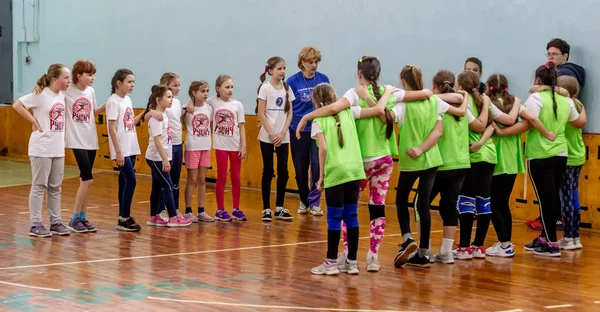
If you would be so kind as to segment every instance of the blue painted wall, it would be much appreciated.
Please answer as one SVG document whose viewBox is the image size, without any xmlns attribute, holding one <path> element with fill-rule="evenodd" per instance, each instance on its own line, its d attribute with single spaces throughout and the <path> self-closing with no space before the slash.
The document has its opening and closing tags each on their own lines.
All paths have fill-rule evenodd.
<svg viewBox="0 0 600 312">
<path fill-rule="evenodd" d="M 180 99 L 187 102 L 187 87 L 192 79 L 205 79 L 214 87 L 215 77 L 222 72 L 232 75 L 235 83 L 235 97 L 244 103 L 247 114 L 253 112 L 258 79 L 269 56 L 278 55 L 288 60 L 288 76 L 296 72 L 297 54 L 304 45 L 314 45 L 322 51 L 323 57 L 319 70 L 328 74 L 339 95 L 356 84 L 355 62 L 364 54 L 377 55 L 383 64 L 381 83 L 398 84 L 398 72 L 407 62 L 420 66 L 428 82 L 438 69 L 447 69 L 460 73 L 465 57 L 478 56 L 484 61 L 484 80 L 490 73 L 501 72 L 509 78 L 511 91 L 524 100 L 531 85 L 535 68 L 545 62 L 545 45 L 553 37 L 563 38 L 572 45 L 571 60 L 587 69 L 587 85 L 582 96 L 591 120 L 586 130 L 600 133 L 600 126 L 592 122 L 600 113 L 597 103 L 600 95 L 594 86 L 600 73 L 600 41 L 596 40 L 600 34 L 596 0 L 578 0 L 575 6 L 556 0 L 508 0 L 504 1 L 446 0 L 399 1 L 395 0 L 305 0 L 301 1 L 239 0 L 224 1 L 220 0 L 101 0 L 14 0 L 14 62 L 15 98 L 29 92 L 50 63 L 61 62 L 71 66 L 77 59 L 85 57 L 95 62 L 98 68 L 95 86 L 99 101 L 104 101 L 109 95 L 111 76 L 119 67 L 129 67 L 136 75 L 136 88 L 132 96 L 136 108 L 145 106 L 151 85 L 157 82 L 163 71 L 173 71 L 181 74 L 183 87 Z M 25 63 L 27 45 L 31 63 Z"/>
</svg>

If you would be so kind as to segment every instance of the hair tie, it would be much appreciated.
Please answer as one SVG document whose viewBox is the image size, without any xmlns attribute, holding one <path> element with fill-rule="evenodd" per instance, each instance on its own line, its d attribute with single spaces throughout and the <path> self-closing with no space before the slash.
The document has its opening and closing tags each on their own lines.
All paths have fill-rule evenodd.
<svg viewBox="0 0 600 312">
<path fill-rule="evenodd" d="M 340 122 L 336 122 L 336 125 L 339 129 L 340 125 L 341 127 Z"/>
<path fill-rule="evenodd" d="M 443 85 L 448 84 L 448 85 L 452 84 L 448 81 L 445 81 L 441 84 Z"/>
<path fill-rule="evenodd" d="M 547 62 L 546 60 L 545 67 L 548 69 L 550 69 L 549 63 L 551 62 L 549 59 Z"/>
<path fill-rule="evenodd" d="M 474 92 L 478 91 L 478 88 L 474 88 L 473 87 L 472 92 Z"/>
<path fill-rule="evenodd" d="M 362 63 L 363 61 L 362 57 L 360 60 L 359 58 L 359 63 Z"/>
<path fill-rule="evenodd" d="M 495 90 L 494 89 L 494 86 L 490 86 L 489 89 L 491 91 Z"/>
<path fill-rule="evenodd" d="M 504 92 L 508 92 L 508 88 L 504 88 L 503 90 Z"/>
</svg>

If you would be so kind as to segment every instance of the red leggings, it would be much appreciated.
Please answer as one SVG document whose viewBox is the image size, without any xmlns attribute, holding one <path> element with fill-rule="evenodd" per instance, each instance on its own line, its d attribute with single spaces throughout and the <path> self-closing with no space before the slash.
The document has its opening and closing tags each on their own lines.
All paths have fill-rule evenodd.
<svg viewBox="0 0 600 312">
<path fill-rule="evenodd" d="M 240 183 L 241 161 L 238 151 L 230 151 L 216 150 L 217 174 L 216 192 L 217 208 L 221 210 L 225 209 L 224 196 L 224 191 L 227 178 L 228 162 L 228 158 L 231 165 L 230 176 L 232 187 L 233 208 L 240 208 L 239 204 L 240 202 Z"/>
</svg>

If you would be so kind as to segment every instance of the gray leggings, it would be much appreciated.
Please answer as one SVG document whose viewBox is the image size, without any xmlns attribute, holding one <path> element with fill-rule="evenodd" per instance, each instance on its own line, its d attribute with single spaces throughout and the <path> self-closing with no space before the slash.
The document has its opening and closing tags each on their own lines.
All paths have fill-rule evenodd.
<svg viewBox="0 0 600 312">
<path fill-rule="evenodd" d="M 44 193 L 47 192 L 47 203 L 51 225 L 56 224 L 61 222 L 61 186 L 64 175 L 64 157 L 30 157 L 30 161 L 32 172 L 32 184 L 29 197 L 30 219 L 32 226 L 42 221 L 42 208 L 44 197 Z"/>
</svg>

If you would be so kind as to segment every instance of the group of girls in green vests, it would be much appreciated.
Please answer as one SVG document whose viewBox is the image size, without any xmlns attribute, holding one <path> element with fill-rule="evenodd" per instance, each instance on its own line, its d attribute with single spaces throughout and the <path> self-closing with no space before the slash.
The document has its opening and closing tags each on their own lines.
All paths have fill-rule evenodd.
<svg viewBox="0 0 600 312">
<path fill-rule="evenodd" d="M 393 157 L 397 157 L 399 173 L 396 197 L 397 214 L 402 234 L 402 244 L 393 264 L 397 267 L 408 265 L 429 267 L 432 262 L 453 263 L 455 258 L 464 260 L 489 256 L 512 257 L 514 252 L 511 236 L 512 219 L 508 203 L 517 174 L 525 172 L 524 155 L 528 160 L 529 173 L 539 200 L 544 229 L 541 235 L 525 247 L 538 255 L 557 256 L 565 243 L 574 246 L 579 232 L 578 205 L 575 201 L 578 177 L 585 155 L 580 129 L 586 124 L 586 117 L 581 102 L 571 100 L 579 90 L 570 79 L 564 79 L 564 88 L 559 87 L 554 63 L 548 62 L 536 70 L 535 86 L 524 105 L 509 93 L 507 78 L 499 73 L 489 77 L 485 94 L 479 93 L 479 77 L 473 72 L 463 72 L 457 76 L 447 70 L 438 71 L 433 78 L 431 91 L 424 88 L 421 70 L 417 66 L 406 65 L 399 74 L 403 89 L 378 84 L 381 66 L 377 57 L 363 56 L 357 63 L 359 86 L 349 90 L 339 100 L 331 84 L 319 84 L 311 94 L 316 109 L 302 118 L 296 131 L 301 132 L 308 121 L 313 119 L 311 137 L 316 140 L 319 148 L 320 175 L 317 186 L 325 191 L 328 227 L 328 247 L 325 261 L 310 271 L 314 274 L 336 275 L 340 273 L 359 274 L 357 256 L 359 233 L 357 210 L 360 193 L 369 185 L 370 242 L 366 260 L 367 272 L 377 272 L 380 268 L 378 253 L 386 226 L 385 200 L 393 168 Z M 443 240 L 439 253 L 432 255 L 430 235 L 431 227 L 430 204 L 439 193 L 440 197 L 439 209 L 444 228 Z M 408 207 L 410 194 L 417 179 L 419 180 L 415 200 L 415 213 L 420 235 L 419 245 L 412 239 Z M 561 242 L 556 239 L 555 221 L 557 217 L 559 195 L 563 203 L 563 210 L 570 214 L 570 223 Z M 500 242 L 485 250 L 483 245 L 491 219 Z M 451 249 L 460 219 L 460 242 L 458 248 Z M 474 215 L 478 218 L 474 242 L 471 237 Z M 520 135 L 527 131 L 527 143 L 524 154 Z M 339 238 L 343 238 L 344 250 L 338 254 Z M 394 128 L 394 123 L 398 124 L 398 134 Z M 563 181 L 563 175 L 571 177 Z"/>
</svg>

